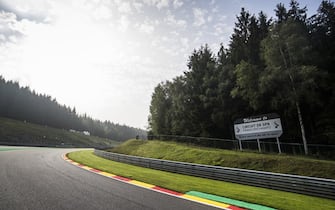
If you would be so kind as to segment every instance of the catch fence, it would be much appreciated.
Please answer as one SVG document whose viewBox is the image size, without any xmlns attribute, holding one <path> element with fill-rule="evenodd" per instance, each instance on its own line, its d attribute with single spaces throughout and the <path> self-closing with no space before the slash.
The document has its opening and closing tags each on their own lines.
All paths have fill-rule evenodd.
<svg viewBox="0 0 335 210">
<path fill-rule="evenodd" d="M 215 148 L 234 150 L 240 150 L 239 144 L 238 140 L 228 139 L 211 138 L 201 137 L 182 136 L 170 135 L 150 135 L 146 138 L 149 140 L 153 140 L 172 141 L 181 142 L 189 144 Z M 335 145 L 313 144 L 308 144 L 309 155 L 331 159 L 335 159 Z M 304 147 L 302 143 L 293 143 L 285 142 L 285 139 L 280 141 L 280 146 L 282 153 L 288 154 L 299 155 L 304 155 Z M 264 140 L 260 140 L 260 144 L 261 152 L 266 153 L 278 153 L 278 147 L 276 139 L 268 139 Z M 258 151 L 258 145 L 256 140 L 246 140 L 241 142 L 243 150 Z"/>
</svg>

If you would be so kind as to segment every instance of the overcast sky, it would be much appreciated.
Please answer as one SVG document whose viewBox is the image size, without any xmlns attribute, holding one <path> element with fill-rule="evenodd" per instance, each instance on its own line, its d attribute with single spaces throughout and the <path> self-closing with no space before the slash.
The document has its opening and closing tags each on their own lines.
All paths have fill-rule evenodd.
<svg viewBox="0 0 335 210">
<path fill-rule="evenodd" d="M 78 113 L 86 113 L 94 118 L 146 129 L 150 102 L 154 87 L 161 81 L 169 80 L 187 70 L 186 63 L 192 51 L 207 43 L 215 53 L 221 44 L 228 45 L 233 29 L 236 18 L 242 7 L 256 14 L 263 10 L 269 17 L 274 15 L 274 9 L 279 0 L 256 0 L 252 1 L 240 0 L 137 0 L 131 1 L 123 0 L 0 0 L 0 73 L 5 79 L 18 81 L 22 86 L 27 86 L 39 93 L 44 93 L 50 95 L 60 103 L 76 108 Z M 321 1 L 315 0 L 298 1 L 301 6 L 307 6 L 310 15 L 315 13 Z M 289 0 L 282 1 L 288 8 Z"/>
</svg>

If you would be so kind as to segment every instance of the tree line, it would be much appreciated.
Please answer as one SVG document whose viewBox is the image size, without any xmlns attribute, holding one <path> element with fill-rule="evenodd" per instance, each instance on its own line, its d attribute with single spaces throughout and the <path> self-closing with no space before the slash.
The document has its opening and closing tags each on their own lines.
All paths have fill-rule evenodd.
<svg viewBox="0 0 335 210">
<path fill-rule="evenodd" d="M 0 75 L 0 117 L 4 117 L 44 125 L 61 129 L 81 131 L 88 131 L 92 135 L 119 141 L 128 140 L 126 139 L 134 138 L 138 135 L 146 135 L 145 131 L 140 129 L 118 124 L 108 121 L 102 121 L 93 119 L 85 114 L 81 115 L 77 113 L 75 108 L 72 108 L 65 105 L 61 105 L 54 99 L 50 96 L 43 94 L 39 94 L 27 87 L 20 87 L 19 82 L 7 81 Z"/>
<path fill-rule="evenodd" d="M 190 55 L 187 64 L 188 70 L 171 81 L 162 82 L 156 86 L 151 99 L 149 121 L 150 134 L 180 135 L 225 138 L 234 138 L 233 121 L 238 118 L 268 113 L 278 113 L 281 117 L 284 132 L 283 137 L 288 142 L 295 142 L 302 137 L 302 131 L 310 143 L 335 144 L 335 82 L 334 78 L 335 50 L 335 7 L 333 2 L 323 0 L 316 13 L 307 19 L 307 7 L 301 7 L 297 1 L 292 0 L 288 9 L 281 3 L 277 4 L 275 11 L 275 18 L 268 18 L 266 14 L 261 11 L 257 16 L 242 8 L 237 18 L 231 39 L 227 49 L 222 45 L 217 53 L 213 53 L 208 45 L 202 46 Z"/>
</svg>

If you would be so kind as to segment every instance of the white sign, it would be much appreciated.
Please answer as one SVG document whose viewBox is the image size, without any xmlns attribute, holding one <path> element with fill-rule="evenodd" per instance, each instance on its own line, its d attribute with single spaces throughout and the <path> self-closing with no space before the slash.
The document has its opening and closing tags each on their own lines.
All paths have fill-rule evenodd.
<svg viewBox="0 0 335 210">
<path fill-rule="evenodd" d="M 260 139 L 271 138 L 276 138 L 282 135 L 282 128 L 281 121 L 278 114 L 268 114 L 266 115 L 257 116 L 241 119 L 239 119 L 234 122 L 234 129 L 236 138 L 240 140 Z"/>
</svg>

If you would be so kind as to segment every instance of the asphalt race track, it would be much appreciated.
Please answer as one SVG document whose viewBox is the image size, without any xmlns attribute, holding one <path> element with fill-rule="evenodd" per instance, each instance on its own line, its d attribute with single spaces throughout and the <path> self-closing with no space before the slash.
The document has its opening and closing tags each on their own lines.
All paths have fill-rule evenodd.
<svg viewBox="0 0 335 210">
<path fill-rule="evenodd" d="M 63 160 L 61 155 L 74 150 L 68 149 L 36 148 L 29 148 L 17 150 L 7 150 L 0 146 L 0 187 L 0 210 L 25 209 L 37 210 L 52 209 L 81 209 L 79 210 L 99 209 L 132 210 L 151 209 L 167 210 L 218 209 L 212 207 L 146 189 L 117 181 L 79 168 Z"/>
</svg>

